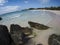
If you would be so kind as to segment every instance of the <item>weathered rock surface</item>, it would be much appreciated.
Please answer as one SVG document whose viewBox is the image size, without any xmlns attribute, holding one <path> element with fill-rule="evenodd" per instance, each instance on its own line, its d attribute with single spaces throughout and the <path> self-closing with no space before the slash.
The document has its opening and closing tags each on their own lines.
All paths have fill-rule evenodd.
<svg viewBox="0 0 60 45">
<path fill-rule="evenodd" d="M 51 28 L 42 24 L 37 23 L 29 21 L 28 23 L 30 26 L 39 30 L 45 30 L 49 28 Z"/>
<path fill-rule="evenodd" d="M 0 19 L 1 20 L 2 20 L 1 16 Z"/>
<path fill-rule="evenodd" d="M 14 41 L 17 45 L 24 45 L 24 43 L 29 42 L 27 41 L 31 38 L 27 37 L 32 34 L 32 29 L 31 29 L 27 27 L 22 27 L 16 24 L 11 24 L 10 28 L 10 32 L 12 37 Z"/>
<path fill-rule="evenodd" d="M 20 26 L 16 24 L 12 24 L 10 27 L 10 33 L 12 38 L 17 45 L 19 45 L 23 43 L 22 41 L 21 32 L 22 34 L 21 30 L 21 27 Z"/>
<path fill-rule="evenodd" d="M 32 29 L 27 27 L 22 27 L 22 29 L 21 29 L 24 34 L 27 35 L 31 35 L 32 33 Z"/>
<path fill-rule="evenodd" d="M 44 45 L 42 44 L 36 44 L 39 45 Z"/>
<path fill-rule="evenodd" d="M 13 45 L 11 44 L 15 45 L 13 43 L 13 41 L 10 34 L 9 33 L 7 27 L 4 25 L 0 25 L 0 45 Z"/>
<path fill-rule="evenodd" d="M 60 45 L 60 35 L 53 34 L 51 35 L 50 36 L 48 40 L 48 44 L 51 45 Z"/>
</svg>

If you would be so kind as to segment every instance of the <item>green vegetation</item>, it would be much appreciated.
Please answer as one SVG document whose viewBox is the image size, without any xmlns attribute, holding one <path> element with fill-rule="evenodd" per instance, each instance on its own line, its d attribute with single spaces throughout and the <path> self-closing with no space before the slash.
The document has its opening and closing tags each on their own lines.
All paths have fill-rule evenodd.
<svg viewBox="0 0 60 45">
<path fill-rule="evenodd" d="M 37 10 L 41 9 L 52 10 L 60 10 L 60 6 L 56 7 L 51 7 L 39 8 L 30 8 L 27 10 L 35 10 L 33 9 Z"/>
<path fill-rule="evenodd" d="M 34 10 L 36 8 L 30 8 L 27 10 Z"/>
<path fill-rule="evenodd" d="M 48 9 L 53 10 L 60 10 L 60 7 L 50 7 L 48 8 L 48 7 L 44 9 L 50 10 Z"/>
</svg>

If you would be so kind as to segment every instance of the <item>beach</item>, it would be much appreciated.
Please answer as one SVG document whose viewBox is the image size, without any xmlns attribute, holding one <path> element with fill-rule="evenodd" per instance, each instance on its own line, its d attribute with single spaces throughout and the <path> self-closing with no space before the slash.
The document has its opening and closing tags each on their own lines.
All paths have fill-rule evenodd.
<svg viewBox="0 0 60 45">
<path fill-rule="evenodd" d="M 60 10 L 47 10 L 54 13 L 58 15 L 60 15 Z"/>
<path fill-rule="evenodd" d="M 53 27 L 46 30 L 42 30 L 44 31 L 40 30 L 34 29 L 33 33 L 34 32 L 38 35 L 30 41 L 27 45 L 30 44 L 31 45 L 35 45 L 40 44 L 45 45 L 49 45 L 48 42 L 49 36 L 53 34 L 55 34 L 60 35 L 60 20 L 59 22 L 60 16 L 60 11 L 57 11 L 53 10 L 55 11 L 51 10 L 42 10 L 44 11 L 48 11 L 53 13 L 56 14 L 53 20 L 51 20 L 51 22 L 47 24 L 48 26 Z M 31 43 L 32 43 L 33 44 L 31 44 Z"/>
<path fill-rule="evenodd" d="M 51 22 L 47 24 L 48 26 L 53 27 L 47 30 L 41 31 L 36 31 L 35 29 L 35 31 L 37 34 L 37 35 L 34 40 L 35 40 L 35 44 L 39 44 L 40 43 L 44 45 L 48 45 L 48 40 L 49 36 L 53 34 L 57 34 L 60 35 L 60 20 L 59 22 L 60 16 L 60 11 L 57 11 L 53 10 L 55 11 L 51 10 L 45 10 L 51 12 L 55 14 L 56 14 L 53 20 L 51 20 Z M 45 11 L 44 9 L 43 11 Z M 39 33 L 37 33 L 37 32 L 38 32 Z"/>
<path fill-rule="evenodd" d="M 48 45 L 48 40 L 49 36 L 53 34 L 57 34 L 60 35 L 60 11 L 50 10 L 39 10 L 41 11 L 37 10 L 39 11 L 34 10 L 31 12 L 32 11 L 28 11 L 21 13 L 19 12 L 18 14 L 18 12 L 11 14 L 8 15 L 8 14 L 5 16 L 2 17 L 4 18 L 0 23 L 1 24 L 5 25 L 9 28 L 7 29 L 10 29 L 10 25 L 13 24 L 18 24 L 23 27 L 31 27 L 28 25 L 28 21 L 32 21 L 35 22 L 46 25 L 47 26 L 52 27 L 46 30 L 41 30 L 33 29 L 33 33 L 34 32 L 38 35 L 36 37 L 31 40 L 33 40 L 33 44 L 29 43 L 27 45 L 29 44 L 32 45 L 35 43 L 35 45 L 39 44 L 40 43 L 44 45 Z M 31 42 L 30 40 L 29 42 Z M 28 12 L 28 13 L 27 14 L 27 12 Z M 10 33 L 10 30 L 9 31 Z"/>
</svg>

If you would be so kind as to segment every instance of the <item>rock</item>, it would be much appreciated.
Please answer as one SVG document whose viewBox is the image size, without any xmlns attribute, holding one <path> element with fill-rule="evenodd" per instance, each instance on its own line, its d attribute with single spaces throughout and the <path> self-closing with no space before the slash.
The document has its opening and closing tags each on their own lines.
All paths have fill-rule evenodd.
<svg viewBox="0 0 60 45">
<path fill-rule="evenodd" d="M 22 32 L 23 32 L 22 36 L 22 40 L 26 45 L 28 42 L 32 37 L 31 38 L 32 33 L 32 29 L 27 27 L 22 27 Z"/>
<path fill-rule="evenodd" d="M 53 34 L 49 36 L 48 43 L 50 45 L 60 45 L 60 35 Z"/>
<path fill-rule="evenodd" d="M 1 20 L 2 20 L 1 16 L 0 19 Z"/>
<path fill-rule="evenodd" d="M 16 44 L 20 45 L 24 45 L 24 43 L 25 43 L 31 38 L 27 37 L 32 34 L 32 29 L 31 29 L 27 27 L 22 27 L 16 24 L 11 24 L 10 28 L 10 32 L 11 36 Z"/>
<path fill-rule="evenodd" d="M 42 44 L 36 44 L 39 45 L 44 45 Z"/>
<path fill-rule="evenodd" d="M 11 36 L 14 41 L 16 45 L 19 45 L 23 43 L 21 40 L 22 40 L 21 35 L 22 31 L 21 33 L 21 27 L 19 25 L 15 24 L 11 24 L 10 28 L 10 32 Z"/>
<path fill-rule="evenodd" d="M 16 24 L 11 24 L 10 29 L 10 33 L 13 34 L 17 32 L 19 32 L 20 33 L 22 28 L 20 28 L 22 27 Z"/>
<path fill-rule="evenodd" d="M 27 27 L 22 27 L 22 29 L 21 29 L 24 34 L 27 35 L 31 35 L 32 33 L 32 29 Z"/>
<path fill-rule="evenodd" d="M 13 41 L 10 34 L 9 33 L 7 27 L 4 25 L 0 25 L 0 45 L 12 45 L 13 43 Z"/>
<path fill-rule="evenodd" d="M 37 23 L 29 21 L 28 23 L 30 26 L 39 30 L 48 30 L 46 29 L 51 28 L 42 24 Z"/>
</svg>

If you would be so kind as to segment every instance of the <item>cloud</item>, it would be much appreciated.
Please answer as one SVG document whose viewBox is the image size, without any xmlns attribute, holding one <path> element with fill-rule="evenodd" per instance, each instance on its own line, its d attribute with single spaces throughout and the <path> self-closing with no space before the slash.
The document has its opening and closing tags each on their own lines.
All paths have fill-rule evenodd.
<svg viewBox="0 0 60 45">
<path fill-rule="evenodd" d="M 44 2 L 42 3 L 47 3 L 51 1 L 49 0 L 41 0 Z"/>
<path fill-rule="evenodd" d="M 2 14 L 15 11 L 19 10 L 20 6 L 6 6 L 4 7 L 0 7 L 0 14 Z"/>
<path fill-rule="evenodd" d="M 25 1 L 23 2 L 27 4 L 28 2 L 29 1 Z"/>
<path fill-rule="evenodd" d="M 37 0 L 39 1 L 43 4 L 46 4 L 50 2 L 50 0 Z"/>
<path fill-rule="evenodd" d="M 7 1 L 8 3 L 8 0 L 0 0 L 0 5 L 4 5 Z"/>
</svg>

